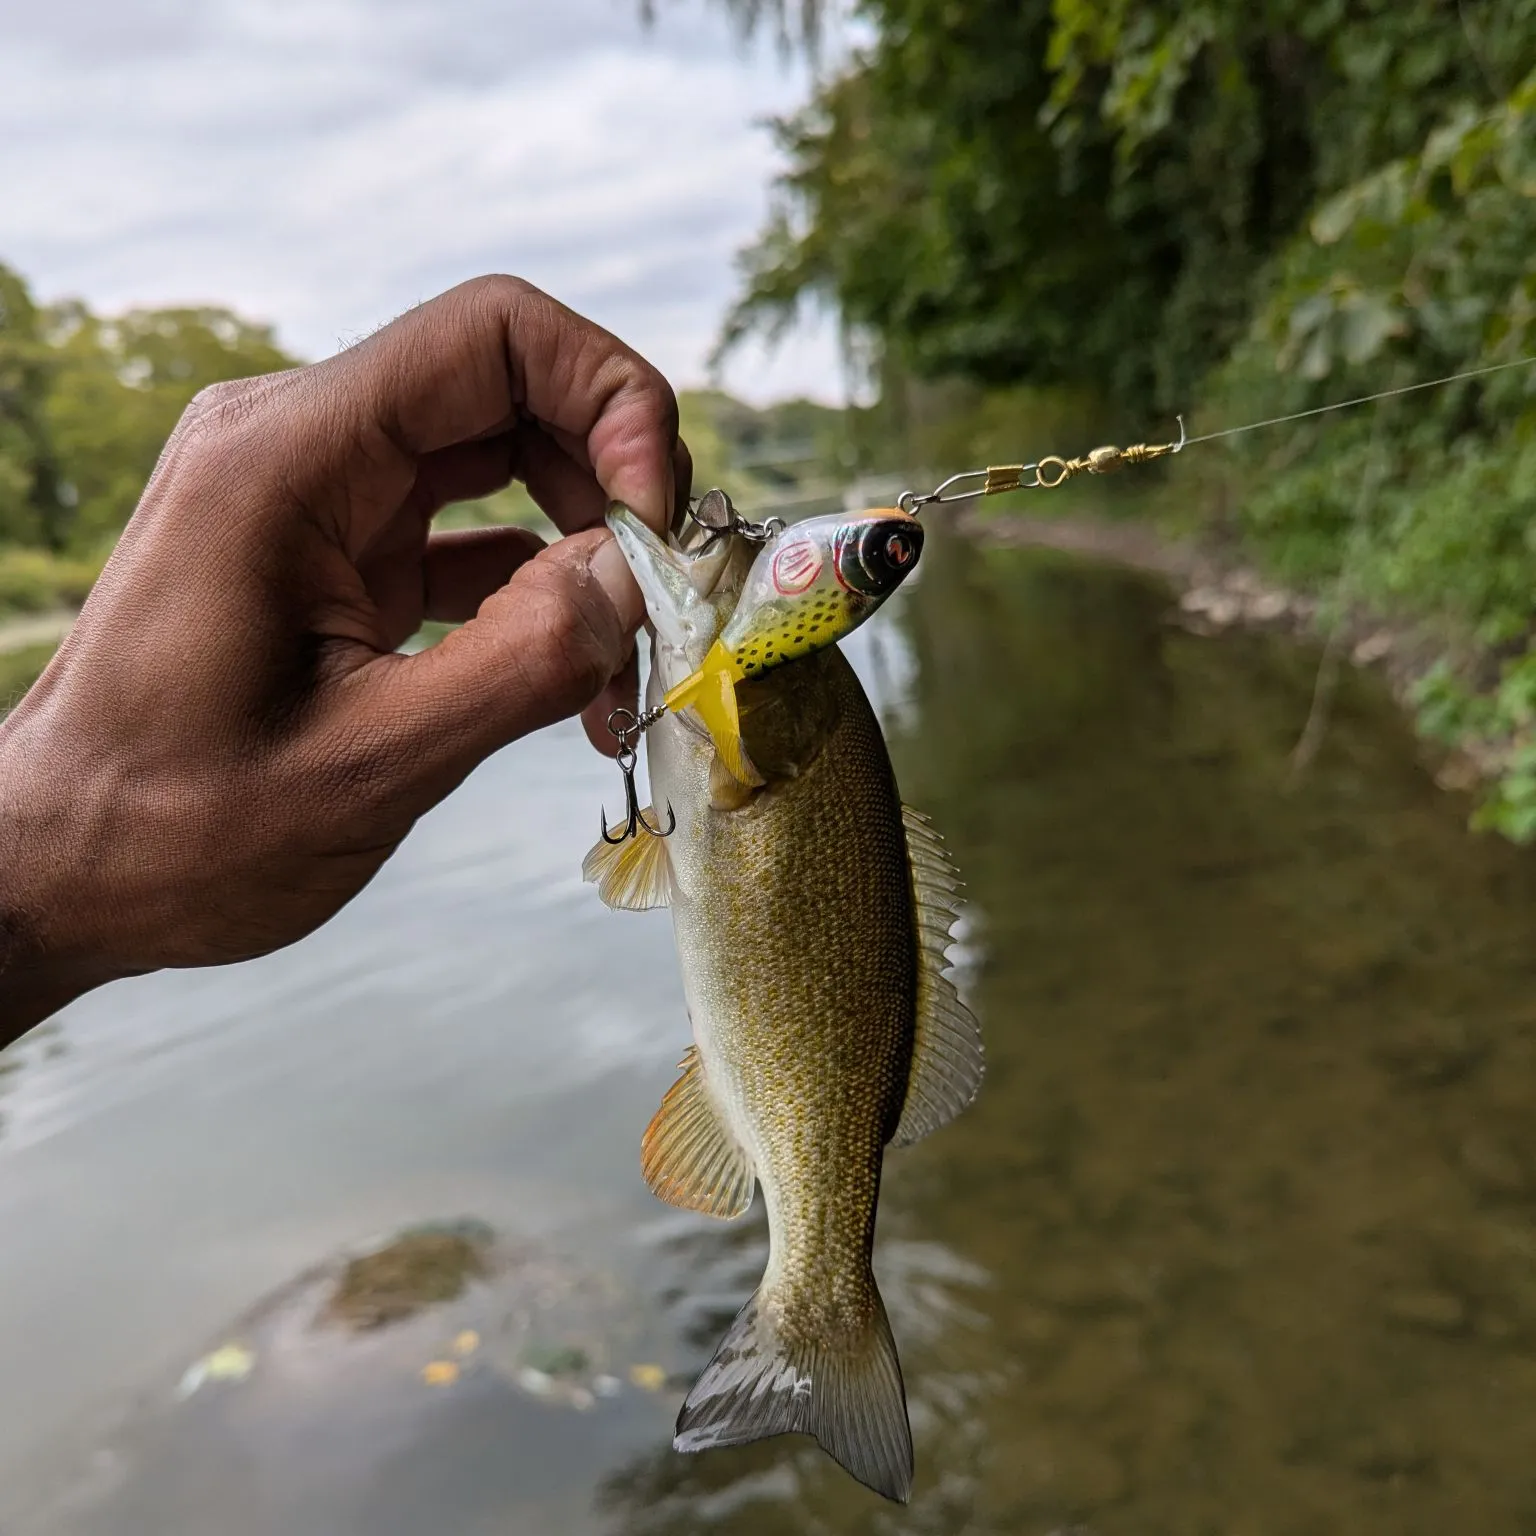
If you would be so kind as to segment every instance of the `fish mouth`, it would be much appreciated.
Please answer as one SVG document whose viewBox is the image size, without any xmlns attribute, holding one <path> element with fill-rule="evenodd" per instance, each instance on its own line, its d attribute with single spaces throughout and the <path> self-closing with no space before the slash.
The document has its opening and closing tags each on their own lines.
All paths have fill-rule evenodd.
<svg viewBox="0 0 1536 1536">
<path fill-rule="evenodd" d="M 690 587 L 699 599 L 711 601 L 722 595 L 734 599 L 740 592 L 721 594 L 721 586 L 733 572 L 742 557 L 746 557 L 739 574 L 743 576 L 756 551 L 750 542 L 732 531 L 711 528 L 697 521 L 686 506 L 675 517 L 668 531 L 667 546 L 678 558 L 687 575 Z"/>
<path fill-rule="evenodd" d="M 605 518 L 644 596 L 649 626 L 658 643 L 656 654 L 669 674 L 680 665 L 686 671 L 695 668 L 736 607 L 745 575 L 756 551 L 750 542 L 734 534 L 697 528 L 697 535 L 675 517 L 664 540 L 622 503 L 612 503 Z"/>
</svg>

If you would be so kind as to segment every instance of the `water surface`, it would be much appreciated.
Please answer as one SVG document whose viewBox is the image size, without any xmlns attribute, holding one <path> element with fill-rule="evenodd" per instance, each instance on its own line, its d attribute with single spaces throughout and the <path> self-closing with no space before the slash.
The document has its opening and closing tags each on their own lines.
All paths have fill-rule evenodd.
<svg viewBox="0 0 1536 1536">
<path fill-rule="evenodd" d="M 568 727 L 503 752 L 421 825 L 377 882 L 328 928 L 286 953 L 222 972 L 147 978 L 86 998 L 16 1050 L 0 1087 L 0 1228 L 6 1233 L 0 1359 L 0 1531 L 32 1533 L 503 1532 L 957 1532 L 1123 1536 L 1536 1530 L 1536 944 L 1536 882 L 1529 857 L 1464 832 L 1465 808 L 1434 789 L 1392 704 L 1370 679 L 1347 679 L 1316 763 L 1294 784 L 1287 763 L 1307 710 L 1316 658 L 1279 640 L 1194 638 L 1172 626 L 1158 585 L 1113 568 L 933 539 L 910 599 L 855 638 L 854 659 L 882 705 L 903 790 L 951 839 L 972 897 L 960 960 L 989 1043 L 987 1088 L 965 1118 L 888 1162 L 877 1262 L 907 1374 L 919 1463 L 914 1504 L 902 1512 L 866 1494 L 800 1441 L 680 1458 L 667 1445 L 680 1392 L 753 1284 L 764 1253 L 760 1211 L 729 1227 L 666 1212 L 639 1182 L 637 1136 L 671 1078 L 687 1031 L 666 915 L 607 914 L 577 871 L 617 777 Z M 403 1360 L 396 1375 L 311 1382 L 260 1416 L 172 1406 L 171 1383 L 230 1320 L 334 1250 L 408 1222 L 468 1213 L 617 1282 L 631 1341 L 675 1378 L 577 1412 L 491 1380 L 432 1395 Z M 225 1468 L 264 1466 L 231 1513 Z M 391 1435 L 358 1451 L 386 1407 Z"/>
</svg>

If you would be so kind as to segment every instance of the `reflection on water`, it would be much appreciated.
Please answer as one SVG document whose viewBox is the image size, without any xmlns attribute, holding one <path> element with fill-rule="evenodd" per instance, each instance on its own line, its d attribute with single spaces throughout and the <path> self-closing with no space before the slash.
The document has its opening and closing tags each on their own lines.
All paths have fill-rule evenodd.
<svg viewBox="0 0 1536 1536">
<path fill-rule="evenodd" d="M 345 1507 L 433 1512 L 433 1529 L 661 1533 L 1009 1532 L 1009 1536 L 1536 1530 L 1536 1145 L 1535 879 L 1529 857 L 1464 834 L 1461 808 L 1433 789 L 1392 706 L 1370 680 L 1347 680 L 1312 771 L 1291 787 L 1286 764 L 1306 712 L 1315 660 L 1274 640 L 1194 638 L 1164 624 L 1165 594 L 1131 573 L 931 538 L 921 581 L 894 618 L 856 638 L 860 669 L 883 698 L 904 793 L 947 833 L 969 883 L 968 984 L 987 1033 L 990 1073 L 978 1105 L 948 1129 L 889 1160 L 876 1263 L 906 1367 L 919 1464 L 913 1505 L 903 1512 L 866 1494 L 809 1446 L 788 1440 L 690 1458 L 669 1451 L 669 1418 L 762 1268 L 762 1213 L 724 1226 L 666 1211 L 638 1185 L 634 1144 L 684 1038 L 679 989 L 665 923 L 604 913 L 570 883 L 608 776 L 571 732 L 497 760 L 420 832 L 361 908 L 294 953 L 180 993 L 174 1029 L 158 1016 L 115 1045 L 83 1015 L 70 1058 L 28 1062 L 0 1104 L 33 1139 L 21 1155 L 0 1137 L 0 1212 L 30 1213 L 37 1246 L 16 1264 L 31 1313 L 0 1324 L 0 1423 L 17 1423 L 40 1362 L 13 1337 L 65 1304 L 47 1300 L 67 1258 L 91 1252 L 47 1224 L 85 1194 L 108 1145 L 84 1139 L 94 1113 L 116 1118 L 115 1156 L 141 1183 L 166 1167 L 163 1143 L 125 1109 L 141 1096 L 219 1081 L 236 1153 L 165 1206 L 137 1195 L 114 1230 L 176 1251 L 169 1283 L 229 1317 L 287 1273 L 390 1216 L 476 1209 L 510 1230 L 568 1229 L 604 1269 L 621 1272 L 671 1380 L 650 1404 L 571 1413 L 490 1392 L 457 1397 Z M 496 798 L 548 810 L 537 848 L 487 814 Z M 91 1294 L 99 1341 L 114 1340 L 141 1310 L 110 1291 Z M 328 1464 L 312 1442 L 291 1451 L 320 1508 L 344 1506 L 318 1485 Z M 185 1364 L 213 1324 L 179 1335 L 162 1317 L 164 1352 Z M 131 1300 L 140 1269 L 110 1252 L 103 1263 Z M 244 1220 L 210 1215 L 221 1193 L 250 1200 Z M 267 1021 L 301 1007 L 316 994 L 301 1035 Z M 91 1089 L 90 1062 L 111 1051 L 111 1089 Z M 177 1128 L 183 1155 L 205 1125 L 190 1108 Z M 271 1167 L 297 1214 L 277 1219 Z M 250 1273 L 223 1262 L 238 1235 Z M 538 1463 L 539 1486 L 507 1471 Z M 282 1145 L 298 1141 L 303 1181 Z"/>
</svg>

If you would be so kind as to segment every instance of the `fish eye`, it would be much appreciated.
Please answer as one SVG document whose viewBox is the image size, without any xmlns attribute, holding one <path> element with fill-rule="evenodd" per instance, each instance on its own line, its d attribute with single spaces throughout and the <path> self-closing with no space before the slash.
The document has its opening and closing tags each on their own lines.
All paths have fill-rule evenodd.
<svg viewBox="0 0 1536 1536">
<path fill-rule="evenodd" d="M 916 555 L 911 542 L 904 532 L 893 532 L 888 538 L 885 545 L 885 554 L 890 563 L 899 568 L 908 565 Z"/>
</svg>

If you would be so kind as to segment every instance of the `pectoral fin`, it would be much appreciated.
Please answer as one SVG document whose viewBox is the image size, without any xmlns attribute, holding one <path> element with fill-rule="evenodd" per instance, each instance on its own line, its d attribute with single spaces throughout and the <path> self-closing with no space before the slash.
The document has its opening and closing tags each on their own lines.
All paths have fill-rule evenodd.
<svg viewBox="0 0 1536 1536">
<path fill-rule="evenodd" d="M 892 1144 L 909 1145 L 952 1120 L 971 1103 L 979 1090 L 984 1073 L 984 1055 L 979 1025 L 946 973 L 951 929 L 958 913 L 959 874 L 942 841 L 925 816 L 904 805 L 903 816 L 919 943 L 919 964 L 916 1037 L 904 1107 Z"/>
<path fill-rule="evenodd" d="M 749 1156 L 726 1125 L 712 1102 L 695 1047 L 690 1046 L 682 1061 L 680 1077 L 666 1093 L 642 1140 L 642 1173 L 649 1187 L 659 1198 L 675 1206 L 726 1219 L 738 1217 L 750 1207 L 756 1178 Z"/>
</svg>

